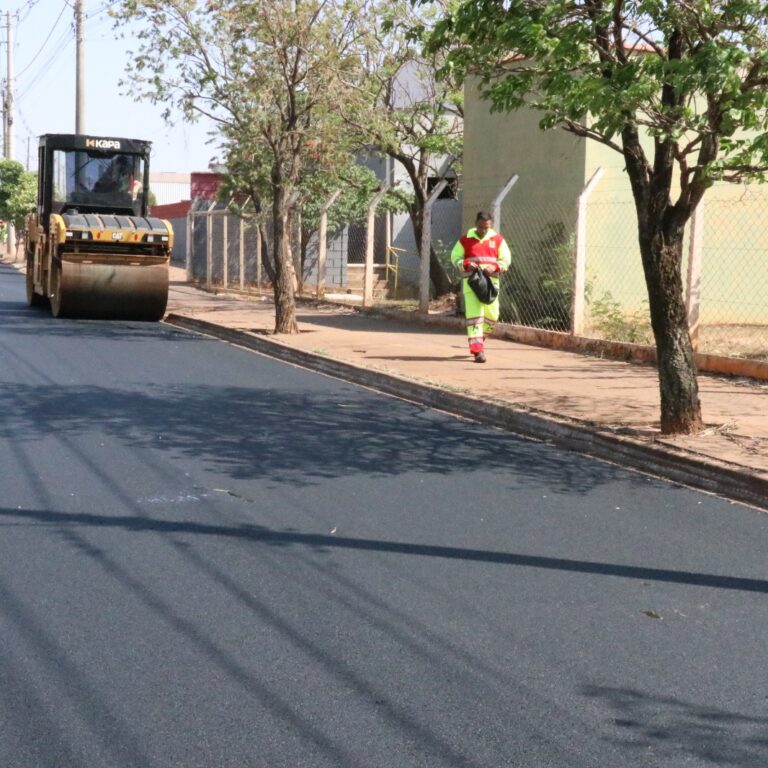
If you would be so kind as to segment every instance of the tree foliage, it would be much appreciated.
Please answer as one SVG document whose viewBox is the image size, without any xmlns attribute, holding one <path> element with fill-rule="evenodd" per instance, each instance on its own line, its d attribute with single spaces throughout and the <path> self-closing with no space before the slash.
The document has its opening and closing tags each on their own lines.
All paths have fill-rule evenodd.
<svg viewBox="0 0 768 768">
<path fill-rule="evenodd" d="M 681 204 L 696 202 L 703 188 L 716 179 L 762 178 L 768 166 L 768 71 L 768 10 L 763 3 L 744 1 L 715 3 L 698 0 L 683 2 L 606 2 L 602 0 L 538 2 L 498 3 L 484 0 L 462 4 L 454 15 L 443 18 L 432 40 L 452 34 L 465 43 L 451 55 L 448 70 L 463 77 L 469 70 L 480 74 L 485 91 L 496 109 L 509 110 L 527 106 L 543 111 L 542 128 L 557 126 L 600 141 L 623 153 L 621 134 L 628 127 L 640 127 L 657 141 L 674 147 L 674 158 L 681 166 Z"/>
<path fill-rule="evenodd" d="M 314 221 L 312 191 L 341 187 L 345 192 L 337 204 L 337 211 L 363 204 L 357 190 L 367 187 L 349 183 L 355 156 L 370 149 L 393 157 L 404 165 L 413 189 L 395 192 L 420 228 L 429 175 L 435 175 L 436 157 L 459 154 L 461 97 L 455 86 L 436 85 L 432 74 L 435 63 L 443 54 L 420 55 L 423 46 L 405 35 L 418 18 L 406 0 L 264 0 L 258 3 L 247 0 L 121 0 L 110 10 L 118 25 L 129 25 L 137 44 L 124 85 L 135 95 L 161 104 L 169 121 L 179 114 L 190 121 L 204 114 L 215 124 L 218 159 L 227 170 L 226 194 L 247 195 L 262 214 L 271 211 L 275 274 L 276 330 L 295 331 L 294 276 L 291 249 L 292 220 L 301 211 L 302 224 Z M 433 277 L 440 293 L 449 284 L 440 265 Z M 406 80 L 419 83 L 416 92 L 410 92 Z M 420 26 L 431 12 L 418 15 Z"/>
<path fill-rule="evenodd" d="M 165 104 L 169 117 L 175 109 L 189 118 L 204 113 L 219 126 L 222 157 L 230 175 L 240 174 L 231 187 L 248 189 L 258 206 L 271 208 L 275 273 L 276 332 L 295 332 L 295 277 L 290 246 L 290 220 L 301 194 L 300 188 L 306 164 L 322 146 L 324 161 L 330 169 L 337 163 L 346 163 L 348 149 L 341 119 L 345 102 L 359 93 L 364 76 L 366 30 L 375 26 L 370 8 L 360 0 L 262 0 L 259 4 L 245 0 L 124 0 L 113 13 L 119 21 L 139 20 L 138 47 L 132 66 L 132 86 L 137 94 Z"/>
<path fill-rule="evenodd" d="M 367 65 L 367 99 L 353 102 L 357 110 L 345 113 L 346 123 L 355 131 L 361 146 L 367 146 L 395 161 L 403 170 L 409 182 L 409 188 L 399 187 L 394 190 L 409 213 L 417 243 L 420 243 L 425 205 L 429 194 L 429 179 L 458 172 L 463 145 L 463 93 L 457 80 L 447 69 L 439 81 L 434 75 L 446 62 L 447 51 L 440 48 L 428 50 L 423 41 L 433 27 L 437 14 L 434 8 L 415 6 L 407 0 L 395 0 L 379 5 L 379 22 L 374 34 L 375 45 L 370 47 Z M 451 282 L 434 252 L 430 264 L 430 274 L 437 296 L 450 292 Z"/>
<path fill-rule="evenodd" d="M 339 190 L 339 195 L 328 211 L 328 227 L 332 231 L 349 224 L 361 224 L 365 222 L 370 201 L 382 183 L 372 170 L 358 162 L 358 158 L 350 155 L 348 165 L 339 168 L 333 175 L 321 172 L 307 173 L 302 180 L 301 188 L 302 194 L 302 223 L 310 234 L 317 230 L 323 206 L 335 191 Z M 401 197 L 393 191 L 383 197 L 376 211 L 382 212 L 402 212 L 405 207 Z"/>
<path fill-rule="evenodd" d="M 475 75 L 494 109 L 506 111 L 525 107 L 542 111 L 541 128 L 558 127 L 609 146 L 623 155 L 635 202 L 640 247 L 659 362 L 662 432 L 696 432 L 702 424 L 693 357 L 682 292 L 681 263 L 684 228 L 696 206 L 714 180 L 763 179 L 768 163 L 768 6 L 752 0 L 710 2 L 703 0 L 525 0 L 519 1 L 467 0 L 441 19 L 432 37 L 431 47 L 438 51 L 449 41 L 454 47 L 444 70 L 452 76 Z"/>
<path fill-rule="evenodd" d="M 20 230 L 24 225 L 24 219 L 27 214 L 35 209 L 37 193 L 37 177 L 35 173 L 27 172 L 22 164 L 14 160 L 2 159 L 0 163 L 0 218 L 13 223 Z"/>
</svg>

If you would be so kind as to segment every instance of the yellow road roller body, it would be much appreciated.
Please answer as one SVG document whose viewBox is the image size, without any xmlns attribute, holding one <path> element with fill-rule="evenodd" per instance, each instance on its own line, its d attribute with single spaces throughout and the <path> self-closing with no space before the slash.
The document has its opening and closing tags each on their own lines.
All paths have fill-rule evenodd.
<svg viewBox="0 0 768 768">
<path fill-rule="evenodd" d="M 27 272 L 27 301 L 32 306 L 48 303 L 55 317 L 160 320 L 165 312 L 168 294 L 168 269 L 173 243 L 173 231 L 169 222 L 147 215 L 150 143 L 140 140 L 55 134 L 40 137 L 37 210 L 27 218 L 26 268 Z"/>
</svg>

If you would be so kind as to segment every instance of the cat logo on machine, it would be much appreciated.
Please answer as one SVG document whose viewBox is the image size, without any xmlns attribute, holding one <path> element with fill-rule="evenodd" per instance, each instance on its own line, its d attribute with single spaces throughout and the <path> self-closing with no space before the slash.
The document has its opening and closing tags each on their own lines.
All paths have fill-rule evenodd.
<svg viewBox="0 0 768 768">
<path fill-rule="evenodd" d="M 118 241 L 123 240 L 123 233 L 118 231 L 112 233 L 112 239 Z"/>
<path fill-rule="evenodd" d="M 120 142 L 116 140 L 87 138 L 85 139 L 86 148 L 103 149 L 112 149 L 119 150 L 121 146 Z"/>
</svg>

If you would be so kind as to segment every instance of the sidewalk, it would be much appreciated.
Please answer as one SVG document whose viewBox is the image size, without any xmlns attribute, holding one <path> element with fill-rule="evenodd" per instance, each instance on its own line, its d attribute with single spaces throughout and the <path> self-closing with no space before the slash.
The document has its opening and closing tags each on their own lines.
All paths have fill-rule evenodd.
<svg viewBox="0 0 768 768">
<path fill-rule="evenodd" d="M 339 305 L 303 303 L 298 306 L 299 335 L 273 337 L 274 309 L 270 296 L 260 298 L 210 294 L 185 284 L 184 270 L 173 268 L 167 320 L 171 323 L 210 334 L 291 362 L 394 394 L 637 469 L 768 509 L 768 383 L 701 375 L 699 380 L 706 430 L 694 437 L 662 438 L 659 433 L 658 379 L 654 368 L 490 338 L 487 344 L 488 362 L 482 366 L 471 361 L 460 322 L 443 321 L 451 328 L 425 324 L 409 317 L 402 319 Z"/>
</svg>

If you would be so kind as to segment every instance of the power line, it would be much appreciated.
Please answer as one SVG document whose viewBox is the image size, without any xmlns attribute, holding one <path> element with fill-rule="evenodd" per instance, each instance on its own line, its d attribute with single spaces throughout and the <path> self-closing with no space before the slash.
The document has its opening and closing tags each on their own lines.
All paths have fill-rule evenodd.
<svg viewBox="0 0 768 768">
<path fill-rule="evenodd" d="M 17 18 L 17 27 L 21 25 L 28 17 L 31 12 L 34 8 L 41 0 L 28 0 L 25 4 L 26 8 L 26 12 L 22 18 L 20 15 L 22 10 L 21 8 L 16 11 L 15 14 Z"/>
<path fill-rule="evenodd" d="M 86 15 L 86 19 L 90 19 L 95 17 L 106 11 L 114 5 L 118 4 L 122 0 L 111 0 L 113 1 L 104 5 L 99 9 Z"/>
<path fill-rule="evenodd" d="M 72 7 L 70 0 L 64 0 L 62 9 L 43 43 L 28 64 L 20 71 L 16 77 L 17 83 L 22 76 L 36 63 L 58 26 L 66 9 Z M 56 49 L 41 68 L 41 70 L 49 67 L 67 47 L 65 43 L 68 43 L 69 31 L 72 25 L 67 29 L 54 45 Z M 112 0 L 86 16 L 88 20 L 94 19 L 106 11 L 111 7 L 117 4 L 121 0 Z M 34 6 L 38 4 L 41 0 L 28 0 L 27 5 L 27 9 L 26 18 Z M 95 29 L 108 19 L 98 19 L 95 24 L 91 25 L 91 29 Z"/>
<path fill-rule="evenodd" d="M 114 35 L 107 36 L 106 31 L 110 30 L 112 19 L 108 16 L 102 16 L 92 13 L 85 16 L 85 27 L 88 37 L 93 40 L 98 39 L 114 39 Z"/>
<path fill-rule="evenodd" d="M 38 56 L 40 55 L 56 29 L 67 7 L 66 2 L 62 7 L 62 9 L 54 24 L 40 48 L 26 67 L 17 74 L 17 78 L 24 74 L 35 62 Z"/>
<path fill-rule="evenodd" d="M 49 58 L 43 63 L 33 78 L 28 81 L 29 85 L 23 84 L 22 86 L 16 85 L 19 91 L 24 90 L 24 97 L 41 85 L 53 71 L 51 66 L 56 59 L 70 46 L 71 40 L 68 29 L 65 32 L 56 43 L 57 48 L 53 52 Z M 43 71 L 42 77 L 38 74 Z"/>
<path fill-rule="evenodd" d="M 38 74 L 49 66 L 67 45 L 71 41 L 70 28 L 66 27 L 53 44 L 53 51 L 49 51 L 48 57 L 37 71 Z M 38 80 L 37 76 L 31 79 Z M 26 66 L 25 70 L 29 68 Z"/>
<path fill-rule="evenodd" d="M 16 108 L 23 104 L 26 109 L 36 98 L 35 94 L 53 80 L 58 83 L 65 72 L 58 60 L 72 48 L 74 24 L 61 23 L 68 9 L 74 6 L 73 0 L 61 0 L 60 12 L 37 51 L 15 78 L 17 95 L 15 101 Z M 107 12 L 114 6 L 118 5 L 121 0 L 103 0 L 99 6 L 85 16 L 86 27 L 94 37 L 105 37 L 101 30 L 108 27 L 111 19 Z M 22 8 L 25 21 L 34 7 L 39 7 L 40 0 L 28 0 Z M 25 27 L 27 39 L 38 37 L 32 26 Z M 23 123 L 30 134 L 35 134 L 24 116 L 20 115 Z M 38 22 L 37 29 L 43 25 Z"/>
<path fill-rule="evenodd" d="M 22 111 L 19 107 L 18 103 L 16 103 L 16 110 L 20 118 L 22 123 L 26 130 L 28 136 L 35 136 L 40 135 L 32 129 L 26 119 Z"/>
</svg>

